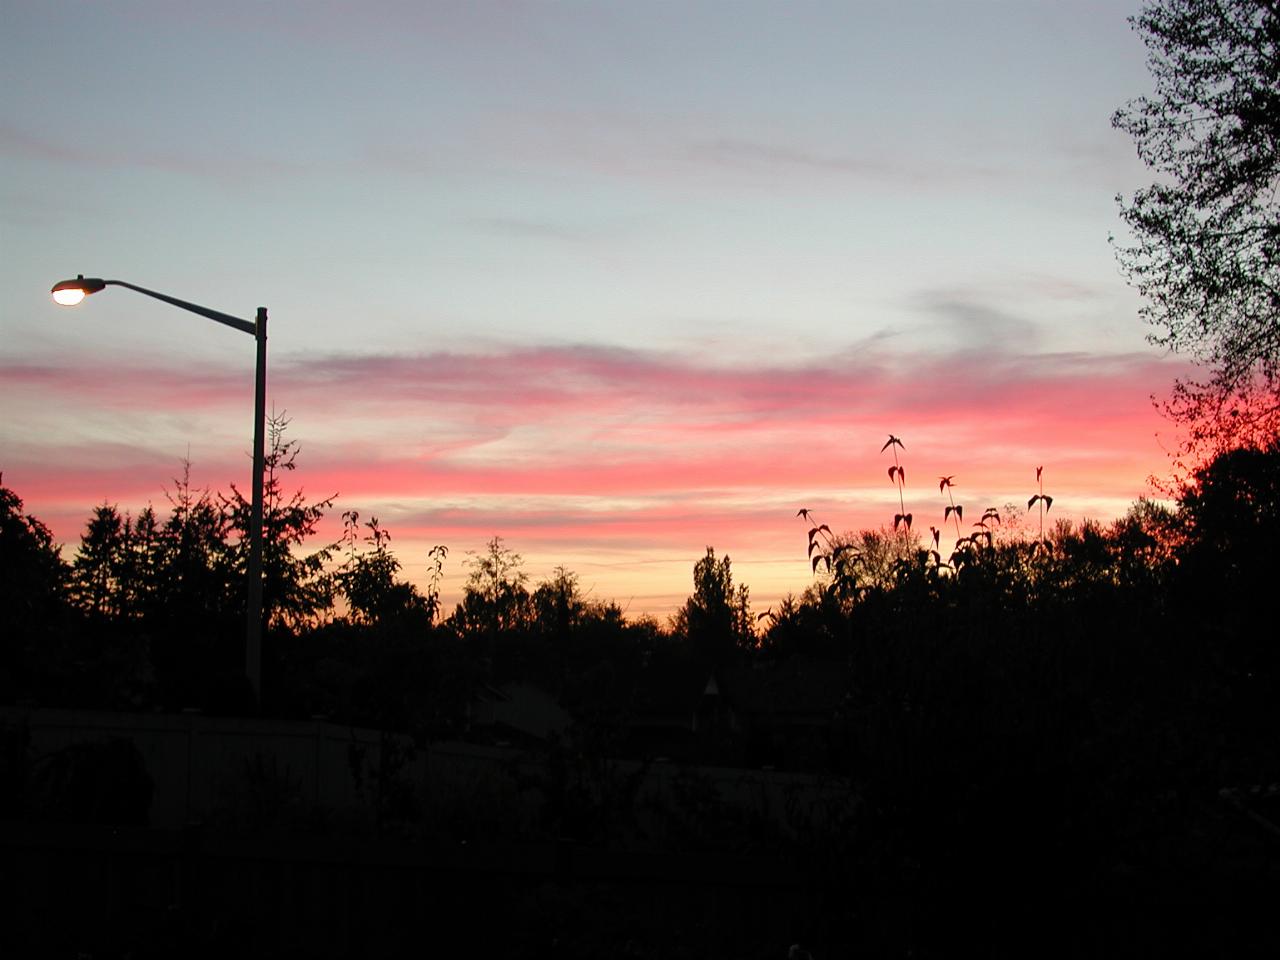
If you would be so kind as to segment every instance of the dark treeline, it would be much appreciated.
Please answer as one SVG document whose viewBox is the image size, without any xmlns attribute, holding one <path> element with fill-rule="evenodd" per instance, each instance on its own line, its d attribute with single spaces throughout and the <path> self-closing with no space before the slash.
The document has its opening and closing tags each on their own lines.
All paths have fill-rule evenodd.
<svg viewBox="0 0 1280 960">
<path fill-rule="evenodd" d="M 1122 736 L 1127 724 L 1160 721 L 1184 748 L 1202 736 L 1232 740 L 1230 751 L 1203 745 L 1221 782 L 1260 781 L 1265 753 L 1258 738 L 1274 731 L 1264 711 L 1276 688 L 1270 560 L 1280 533 L 1280 446 L 1222 454 L 1194 476 L 1171 511 L 1144 499 L 1112 524 L 1056 522 L 1039 535 L 1003 531 L 990 514 L 980 536 L 966 537 L 947 562 L 908 532 L 866 531 L 814 542 L 815 584 L 754 617 L 746 584 L 735 584 L 730 561 L 711 550 L 693 568 L 693 593 L 667 624 L 626 618 L 618 604 L 585 597 L 575 574 L 563 568 L 535 586 L 499 537 L 465 561 L 470 573 L 461 603 L 446 616 L 437 593 L 447 549 L 431 551 L 432 578 L 425 592 L 406 581 L 380 522 L 346 512 L 342 540 L 316 549 L 308 544 L 334 498 L 313 502 L 284 488 L 298 451 L 277 429 L 267 471 L 264 615 L 264 713 L 383 726 L 427 739 L 462 733 L 467 693 L 478 684 L 535 682 L 583 721 L 610 714 L 622 725 L 648 675 L 715 677 L 719 686 L 802 658 L 825 663 L 842 678 L 843 694 L 824 754 L 806 753 L 806 765 L 862 775 L 893 758 L 897 778 L 981 761 L 967 752 L 1047 754 L 1046 746 Z M 0 698 L 38 703 L 138 710 L 196 708 L 215 714 L 250 710 L 242 658 L 248 503 L 234 486 L 229 495 L 191 489 L 185 475 L 173 483 L 166 515 L 149 507 L 132 517 L 105 503 L 93 511 L 70 563 L 12 490 L 2 491 L 5 652 Z"/>
<path fill-rule="evenodd" d="M 276 430 L 268 477 L 263 714 L 314 717 L 408 733 L 418 742 L 485 736 L 469 724 L 475 691 L 517 681 L 546 690 L 573 718 L 567 730 L 535 746 L 561 765 L 624 757 L 824 772 L 847 782 L 849 802 L 820 832 L 798 841 L 710 828 L 688 842 L 727 852 L 771 852 L 799 860 L 821 898 L 870 889 L 899 889 L 962 926 L 979 914 L 961 908 L 980 875 L 983 895 L 1021 903 L 1033 881 L 1069 891 L 1096 891 L 1118 876 L 1178 877 L 1182 896 L 1201 896 L 1229 846 L 1256 829 L 1263 865 L 1256 874 L 1248 839 L 1229 878 L 1231 902 L 1250 905 L 1274 868 L 1272 804 L 1280 774 L 1280 695 L 1271 569 L 1280 531 L 1280 444 L 1224 452 L 1189 479 L 1172 510 L 1143 500 L 1112 524 L 1057 522 L 1038 536 L 1002 531 L 993 516 L 946 561 L 907 532 L 873 531 L 817 539 L 814 586 L 755 617 L 727 558 L 711 551 L 695 565 L 692 595 L 669 623 L 627 619 L 616 604 L 588 598 L 570 570 L 531 585 L 517 555 L 496 538 L 470 560 L 464 599 L 446 616 L 436 590 L 446 551 L 432 551 L 434 576 L 425 592 L 406 582 L 383 527 L 348 512 L 344 538 L 317 551 L 307 545 L 332 502 L 284 493 L 296 450 Z M 6 622 L 0 700 L 58 706 L 238 713 L 251 708 L 243 667 L 246 503 L 240 493 L 209 495 L 180 479 L 169 493 L 169 511 L 124 516 L 107 504 L 95 509 L 70 563 L 13 491 L 0 489 L 0 586 Z M 562 796 L 548 834 L 606 846 L 617 839 L 617 820 Z M 671 705 L 701 719 L 680 739 L 644 723 Z"/>
<path fill-rule="evenodd" d="M 1238 449 L 1216 457 L 1184 486 L 1173 510 L 1143 499 L 1112 524 L 1055 522 L 1037 535 L 1017 518 L 988 511 L 978 534 L 963 538 L 948 562 L 906 530 L 810 536 L 815 585 L 753 617 L 747 585 L 735 584 L 730 559 L 709 549 L 693 568 L 693 593 L 668 622 L 626 618 L 618 604 L 585 597 L 575 573 L 562 568 L 532 587 L 519 556 L 496 537 L 464 562 L 470 572 L 461 602 L 446 616 L 438 591 L 448 550 L 434 548 L 426 592 L 405 580 L 387 529 L 348 510 L 341 540 L 317 548 L 310 542 L 335 497 L 313 502 L 284 488 L 298 451 L 277 426 L 267 464 L 263 617 L 268 637 L 264 712 L 386 725 L 428 738 L 449 728 L 451 694 L 478 683 L 533 681 L 572 706 L 608 678 L 608 700 L 625 709 L 636 675 L 672 663 L 709 677 L 806 657 L 845 665 L 849 700 L 859 711 L 888 697 L 959 709 L 997 674 L 1019 693 L 1002 710 L 1028 699 L 1078 700 L 1086 686 L 1095 699 L 1116 684 L 1161 684 L 1176 666 L 1196 685 L 1230 693 L 1236 709 L 1255 701 L 1274 677 L 1267 594 L 1280 498 L 1280 447 Z M 94 509 L 69 563 L 39 519 L 24 514 L 16 492 L 3 488 L 3 591 L 7 622 L 2 697 L 62 705 L 139 709 L 197 707 L 215 714 L 249 709 L 242 656 L 248 503 L 233 485 L 230 495 L 192 489 L 185 472 L 167 493 L 167 513 L 148 507 L 132 517 L 105 503 Z M 850 758 L 835 751 L 824 762 L 837 769 Z M 406 688 L 389 697 L 396 676 Z"/>
</svg>

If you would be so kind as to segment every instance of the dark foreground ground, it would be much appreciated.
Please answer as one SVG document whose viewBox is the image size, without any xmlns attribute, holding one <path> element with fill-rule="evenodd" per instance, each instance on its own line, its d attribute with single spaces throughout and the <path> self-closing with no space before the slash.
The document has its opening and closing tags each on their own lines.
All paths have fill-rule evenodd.
<svg viewBox="0 0 1280 960">
<path fill-rule="evenodd" d="M 387 841 L 220 833 L 200 827 L 172 830 L 122 826 L 74 826 L 11 821 L 0 825 L 0 853 L 6 879 L 0 923 L 0 954 L 6 957 L 58 958 L 239 957 L 284 958 L 373 957 L 784 958 L 791 943 L 802 942 L 818 957 L 1273 957 L 1280 954 L 1275 905 L 1280 902 L 1280 858 L 1250 843 L 1227 818 L 1220 855 L 1198 875 L 1149 865 L 1121 867 L 1097 878 L 999 875 L 977 862 L 963 875 L 822 878 L 822 866 L 760 858 L 603 851 L 566 842 L 436 847 Z"/>
</svg>

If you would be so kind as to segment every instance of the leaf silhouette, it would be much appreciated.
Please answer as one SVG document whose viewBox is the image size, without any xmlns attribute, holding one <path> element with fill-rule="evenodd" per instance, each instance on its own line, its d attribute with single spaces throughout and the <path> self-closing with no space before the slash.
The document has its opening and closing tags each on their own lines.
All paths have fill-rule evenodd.
<svg viewBox="0 0 1280 960">
<path fill-rule="evenodd" d="M 956 515 L 959 520 L 963 520 L 963 505 L 956 505 L 954 508 Z"/>
<path fill-rule="evenodd" d="M 940 532 L 937 528 L 930 526 L 929 528 L 932 535 L 932 541 L 935 548 L 939 546 Z"/>
<path fill-rule="evenodd" d="M 757 615 L 756 619 L 759 621 L 771 616 L 772 616 L 771 608 L 764 612 Z"/>
<path fill-rule="evenodd" d="M 1043 495 L 1042 499 L 1044 500 L 1046 512 L 1050 509 L 1053 501 L 1052 497 L 1048 495 Z"/>
<path fill-rule="evenodd" d="M 906 513 L 903 518 L 905 522 L 907 529 L 910 530 L 912 525 L 912 513 Z"/>
<path fill-rule="evenodd" d="M 816 574 L 819 563 L 827 559 L 828 571 L 830 568 L 830 564 L 826 557 L 822 555 L 819 555 L 812 558 L 812 569 L 814 574 Z"/>
<path fill-rule="evenodd" d="M 814 551 L 818 546 L 816 541 L 810 540 L 808 547 L 808 556 L 812 557 Z"/>
<path fill-rule="evenodd" d="M 895 479 L 897 470 L 897 467 L 891 465 L 887 471 L 889 477 L 892 483 Z"/>
<path fill-rule="evenodd" d="M 900 524 L 904 519 L 906 515 L 900 514 L 894 514 L 894 528 L 895 532 L 896 532 Z"/>
<path fill-rule="evenodd" d="M 820 524 L 816 529 L 819 531 L 824 531 L 829 534 L 831 533 L 829 526 L 825 524 Z"/>
<path fill-rule="evenodd" d="M 949 505 L 944 508 L 944 523 L 949 519 L 951 514 L 955 509 L 955 507 Z"/>
<path fill-rule="evenodd" d="M 1034 495 L 1028 500 L 1027 509 L 1030 510 L 1041 498 L 1039 494 Z"/>
<path fill-rule="evenodd" d="M 1037 466 L 1036 471 L 1036 478 L 1038 482 L 1041 478 L 1043 466 Z"/>
<path fill-rule="evenodd" d="M 944 492 L 945 488 L 953 486 L 953 479 L 954 475 L 944 476 L 939 478 L 939 487 L 940 493 Z"/>
<path fill-rule="evenodd" d="M 801 508 L 797 513 L 796 517 L 803 517 L 808 521 L 810 512 L 808 508 Z"/>
<path fill-rule="evenodd" d="M 819 528 L 815 526 L 808 531 L 808 539 L 812 542 L 814 541 Z"/>
<path fill-rule="evenodd" d="M 905 449 L 905 448 L 900 439 L 890 433 L 888 439 L 882 447 L 881 452 L 887 449 L 892 445 L 896 445 L 900 448 Z"/>
</svg>

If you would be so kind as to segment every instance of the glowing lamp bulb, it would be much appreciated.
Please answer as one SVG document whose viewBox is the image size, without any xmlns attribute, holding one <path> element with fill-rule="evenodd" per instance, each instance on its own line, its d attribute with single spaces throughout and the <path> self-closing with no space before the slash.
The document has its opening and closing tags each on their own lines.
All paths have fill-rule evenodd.
<svg viewBox="0 0 1280 960">
<path fill-rule="evenodd" d="M 73 306 L 78 304 L 85 298 L 86 293 L 83 289 L 77 288 L 67 288 L 53 291 L 52 296 L 53 300 L 60 305 L 69 306 Z"/>
<path fill-rule="evenodd" d="M 54 285 L 51 290 L 51 296 L 56 303 L 66 306 L 73 306 L 79 304 L 87 295 L 103 290 L 107 282 L 99 278 L 86 278 L 82 275 L 78 275 L 74 280 L 63 280 Z"/>
</svg>

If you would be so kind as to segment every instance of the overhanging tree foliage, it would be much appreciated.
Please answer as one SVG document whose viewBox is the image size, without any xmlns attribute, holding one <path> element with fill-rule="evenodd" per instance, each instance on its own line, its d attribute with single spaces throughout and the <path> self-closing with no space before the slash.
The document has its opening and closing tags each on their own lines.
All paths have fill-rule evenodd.
<svg viewBox="0 0 1280 960">
<path fill-rule="evenodd" d="M 1192 357 L 1206 373 L 1178 382 L 1165 410 L 1188 429 L 1187 454 L 1211 454 L 1234 445 L 1262 443 L 1280 427 L 1280 101 L 1280 5 L 1274 0 L 1153 0 L 1131 22 L 1146 44 L 1155 93 L 1132 101 L 1113 115 L 1112 124 L 1134 138 L 1139 156 L 1157 177 L 1156 183 L 1118 201 L 1132 243 L 1114 243 L 1119 261 L 1130 282 L 1146 300 L 1142 316 L 1158 330 L 1149 339 Z"/>
</svg>

